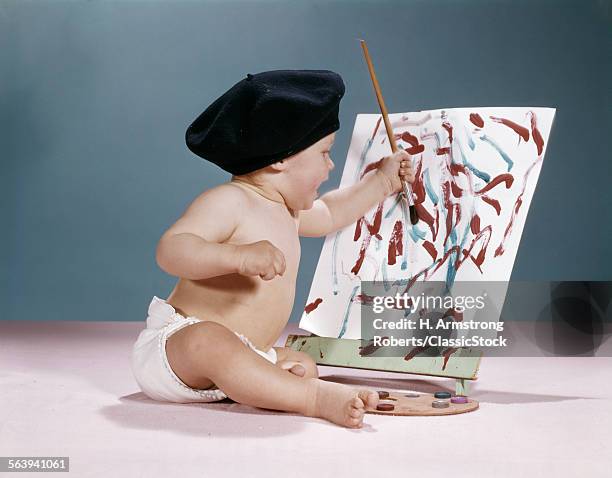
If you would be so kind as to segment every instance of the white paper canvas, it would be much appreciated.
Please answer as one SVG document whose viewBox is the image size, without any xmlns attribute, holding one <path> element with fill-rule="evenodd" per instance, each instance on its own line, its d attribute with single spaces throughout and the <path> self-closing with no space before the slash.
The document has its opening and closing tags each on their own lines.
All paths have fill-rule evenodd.
<svg viewBox="0 0 612 478">
<path fill-rule="evenodd" d="M 412 188 L 420 220 L 415 226 L 410 223 L 407 205 L 398 195 L 389 197 L 362 217 L 357 223 L 327 237 L 318 263 L 300 327 L 319 336 L 360 339 L 360 280 L 385 281 L 392 287 L 394 281 L 445 281 L 451 285 L 455 281 L 509 281 L 528 211 L 542 165 L 555 112 L 553 108 L 525 108 L 491 107 L 487 108 L 460 108 L 388 115 L 398 146 L 412 154 L 416 178 Z M 377 114 L 359 114 L 356 121 L 340 187 L 353 185 L 382 158 L 392 153 L 381 116 Z"/>
</svg>

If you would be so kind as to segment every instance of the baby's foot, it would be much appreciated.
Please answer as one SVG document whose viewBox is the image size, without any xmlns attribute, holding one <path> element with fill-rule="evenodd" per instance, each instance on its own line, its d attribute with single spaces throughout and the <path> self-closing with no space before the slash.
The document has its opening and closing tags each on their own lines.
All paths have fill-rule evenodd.
<svg viewBox="0 0 612 478">
<path fill-rule="evenodd" d="M 362 389 L 355 389 L 345 385 L 328 382 L 316 379 L 312 379 L 313 389 L 314 403 L 307 404 L 309 408 L 306 414 L 310 416 L 314 416 L 326 419 L 340 425 L 351 428 L 358 428 L 362 426 L 363 419 L 366 409 L 375 409 L 379 400 L 378 394 L 374 391 Z"/>
</svg>

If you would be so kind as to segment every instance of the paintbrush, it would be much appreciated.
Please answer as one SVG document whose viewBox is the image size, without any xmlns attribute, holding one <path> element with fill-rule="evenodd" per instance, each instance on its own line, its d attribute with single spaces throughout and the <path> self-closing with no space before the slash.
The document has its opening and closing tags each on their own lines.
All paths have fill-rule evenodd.
<svg viewBox="0 0 612 478">
<path fill-rule="evenodd" d="M 368 50 L 367 46 L 365 41 L 360 39 L 361 44 L 367 64 L 376 95 L 383 119 L 390 144 L 393 153 L 397 152 L 398 148 L 388 116 L 384 101 L 375 73 L 374 69 Z M 415 209 L 412 189 L 409 183 L 403 179 L 401 180 L 403 191 L 402 196 L 407 202 L 409 206 L 409 210 L 410 220 L 413 225 L 418 222 L 418 215 Z"/>
</svg>

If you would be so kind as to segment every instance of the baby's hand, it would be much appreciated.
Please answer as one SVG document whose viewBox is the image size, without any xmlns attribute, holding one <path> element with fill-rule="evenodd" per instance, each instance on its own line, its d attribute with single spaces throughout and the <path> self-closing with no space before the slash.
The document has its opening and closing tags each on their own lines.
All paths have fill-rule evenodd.
<svg viewBox="0 0 612 478">
<path fill-rule="evenodd" d="M 413 184 L 415 178 L 413 173 L 411 155 L 404 150 L 399 149 L 397 152 L 390 156 L 383 158 L 379 166 L 378 167 L 377 174 L 382 174 L 385 179 L 390 186 L 391 190 L 390 194 L 396 193 L 402 190 L 401 180 L 403 179 Z"/>
<path fill-rule="evenodd" d="M 266 240 L 262 240 L 257 242 L 238 246 L 239 256 L 239 268 L 238 273 L 247 276 L 253 276 L 258 275 L 264 280 L 271 280 L 277 275 L 283 275 L 286 268 L 286 264 L 284 254 L 270 242 Z"/>
</svg>

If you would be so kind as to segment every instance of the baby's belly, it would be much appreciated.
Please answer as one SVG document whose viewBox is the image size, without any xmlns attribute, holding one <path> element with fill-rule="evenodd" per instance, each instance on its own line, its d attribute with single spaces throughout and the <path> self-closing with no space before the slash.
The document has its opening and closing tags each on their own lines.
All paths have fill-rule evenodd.
<svg viewBox="0 0 612 478">
<path fill-rule="evenodd" d="M 285 275 L 277 277 L 270 281 L 265 281 L 258 277 L 247 277 L 237 274 L 232 274 L 199 281 L 180 279 L 167 300 L 178 312 L 185 316 L 192 316 L 205 320 L 211 320 L 222 324 L 231 330 L 247 336 L 257 348 L 266 351 L 275 343 L 288 321 L 294 302 L 296 274 L 289 274 L 287 270 Z"/>
</svg>

